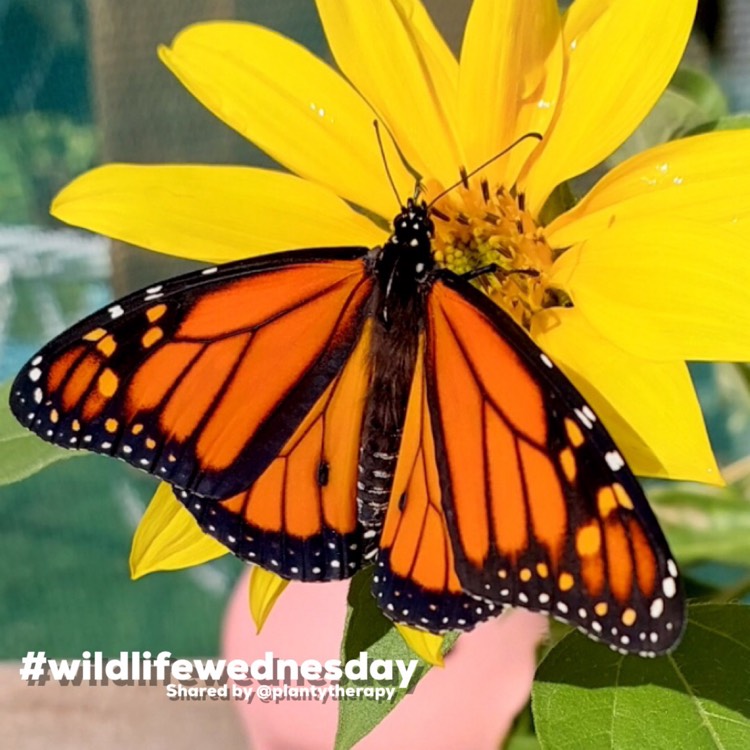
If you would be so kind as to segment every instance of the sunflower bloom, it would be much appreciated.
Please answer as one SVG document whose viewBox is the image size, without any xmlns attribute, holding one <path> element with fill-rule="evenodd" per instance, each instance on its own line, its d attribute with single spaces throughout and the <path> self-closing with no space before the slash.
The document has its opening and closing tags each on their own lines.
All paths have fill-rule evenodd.
<svg viewBox="0 0 750 750">
<path fill-rule="evenodd" d="M 418 0 L 316 0 L 329 45 L 343 76 L 302 47 L 270 30 L 244 23 L 210 23 L 189 27 L 159 53 L 165 64 L 204 105 L 294 174 L 242 167 L 109 165 L 86 174 L 61 191 L 53 205 L 53 214 L 64 221 L 153 250 L 215 263 L 288 248 L 382 244 L 396 206 L 371 123 L 376 116 L 386 133 L 384 154 L 401 197 L 412 194 L 415 182 L 398 153 L 421 175 L 426 201 L 433 200 L 460 178 L 527 133 L 540 132 L 543 140 L 528 139 L 435 202 L 435 259 L 458 273 L 495 263 L 499 272 L 481 278 L 486 291 L 554 358 L 600 415 L 637 474 L 721 484 L 686 360 L 747 360 L 750 354 L 750 315 L 746 302 L 750 265 L 744 250 L 750 238 L 750 132 L 718 132 L 673 142 L 642 153 L 609 172 L 575 207 L 545 223 L 543 209 L 555 187 L 600 163 L 634 131 L 667 87 L 688 41 L 696 0 L 579 0 L 562 16 L 554 0 L 474 0 L 458 61 Z"/>
</svg>

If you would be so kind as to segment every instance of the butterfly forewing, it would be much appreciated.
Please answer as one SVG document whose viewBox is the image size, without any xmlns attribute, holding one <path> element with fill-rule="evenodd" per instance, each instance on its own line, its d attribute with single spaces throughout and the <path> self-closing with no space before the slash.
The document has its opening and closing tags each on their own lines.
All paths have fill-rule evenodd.
<svg viewBox="0 0 750 750">
<path fill-rule="evenodd" d="M 684 602 L 676 567 L 663 536 L 639 486 L 596 415 L 558 369 L 504 313 L 478 291 L 458 278 L 448 276 L 434 285 L 428 303 L 426 362 L 428 392 L 443 498 L 459 578 L 464 589 L 475 596 L 549 613 L 622 650 L 650 655 L 671 649 L 683 630 Z"/>
<path fill-rule="evenodd" d="M 11 392 L 11 409 L 21 422 L 47 440 L 69 448 L 81 448 L 116 456 L 185 490 L 212 497 L 224 498 L 247 489 L 273 460 L 346 362 L 363 328 L 372 281 L 363 259 L 365 248 L 343 248 L 339 250 L 299 251 L 256 260 L 242 261 L 180 277 L 132 295 L 87 318 L 47 345 L 18 375 Z"/>
</svg>

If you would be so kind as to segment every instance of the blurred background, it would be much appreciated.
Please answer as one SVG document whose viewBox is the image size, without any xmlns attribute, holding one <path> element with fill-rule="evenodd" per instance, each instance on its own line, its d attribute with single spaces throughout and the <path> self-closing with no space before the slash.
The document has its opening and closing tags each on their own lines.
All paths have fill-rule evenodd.
<svg viewBox="0 0 750 750">
<path fill-rule="evenodd" d="M 155 49 L 191 22 L 210 19 L 243 19 L 274 28 L 330 60 L 313 0 L 0 0 L 0 383 L 4 383 L 49 338 L 114 297 L 188 268 L 187 264 L 63 227 L 48 215 L 49 201 L 64 184 L 85 170 L 105 162 L 196 162 L 271 165 L 269 159 L 203 109 L 158 62 Z M 45 648 L 49 657 L 74 657 L 87 648 L 115 655 L 121 650 L 170 650 L 177 656 L 209 656 L 217 653 L 223 609 L 242 564 L 226 558 L 197 569 L 129 581 L 127 565 L 131 536 L 156 483 L 119 463 L 92 456 L 54 464 L 26 480 L 0 486 L 0 659 L 10 664 L 0 675 L 0 702 L 15 706 L 15 725 L 46 713 L 42 704 L 28 706 L 28 694 L 17 691 L 17 660 L 29 649 Z M 750 111 L 750 0 L 707 0 L 703 2 L 684 66 L 711 75 L 719 87 L 711 90 L 723 112 Z M 728 365 L 693 368 L 719 460 L 741 479 L 746 478 L 750 423 L 747 371 Z M 426 5 L 454 48 L 458 50 L 469 0 L 426 0 Z M 227 748 L 243 746 L 240 735 L 218 705 L 215 726 L 182 726 L 191 748 L 204 733 Z M 705 565 L 694 570 L 694 586 L 709 590 L 717 579 L 745 590 L 747 568 Z M 124 748 L 135 744 L 126 709 L 113 703 L 104 714 L 120 728 Z M 144 702 L 142 722 L 150 732 L 140 747 L 163 747 L 167 741 L 147 720 L 148 704 Z M 71 747 L 99 746 L 77 738 Z"/>
</svg>

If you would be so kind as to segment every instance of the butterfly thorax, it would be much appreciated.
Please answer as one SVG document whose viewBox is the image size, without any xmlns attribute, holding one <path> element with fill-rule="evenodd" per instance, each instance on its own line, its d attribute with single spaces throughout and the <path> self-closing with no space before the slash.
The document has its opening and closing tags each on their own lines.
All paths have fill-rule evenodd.
<svg viewBox="0 0 750 750">
<path fill-rule="evenodd" d="M 379 531 L 388 502 L 422 330 L 426 296 L 430 288 L 435 267 L 431 251 L 433 228 L 426 206 L 410 200 L 394 221 L 394 233 L 386 244 L 376 252 L 375 265 L 376 288 L 370 313 L 372 318 L 371 370 L 372 375 L 362 432 L 358 484 L 359 521 L 366 527 L 365 538 L 376 539 L 374 532 L 368 538 L 366 533 Z"/>
</svg>

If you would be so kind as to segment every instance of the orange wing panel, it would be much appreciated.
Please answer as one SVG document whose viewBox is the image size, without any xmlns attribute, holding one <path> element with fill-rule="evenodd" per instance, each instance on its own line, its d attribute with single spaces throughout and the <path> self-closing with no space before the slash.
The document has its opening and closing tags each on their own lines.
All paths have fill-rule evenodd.
<svg viewBox="0 0 750 750">
<path fill-rule="evenodd" d="M 233 463 L 260 425 L 295 384 L 301 372 L 323 352 L 347 299 L 353 290 L 353 285 L 342 285 L 263 327 L 254 335 L 250 345 L 201 433 L 197 443 L 197 453 L 203 465 L 213 470 L 224 470 Z M 252 393 L 248 393 L 248 384 L 252 384 Z"/>
<path fill-rule="evenodd" d="M 492 460 L 488 462 L 488 471 L 492 506 L 503 510 L 493 514 L 493 531 L 498 549 L 504 556 L 514 559 L 528 547 L 528 516 L 524 495 L 523 475 L 520 465 L 514 436 L 498 415 L 485 404 L 485 422 L 486 426 L 485 447 L 486 454 L 491 456 Z"/>
<path fill-rule="evenodd" d="M 433 289 L 430 300 L 431 322 L 433 329 L 433 344 L 444 345 L 446 326 L 450 329 L 451 335 L 463 351 L 463 360 L 470 364 L 474 372 L 471 380 L 461 381 L 464 385 L 472 380 L 485 391 L 486 395 L 519 433 L 528 437 L 539 445 L 544 445 L 546 440 L 546 420 L 542 394 L 537 384 L 530 377 L 515 351 L 498 334 L 496 329 L 485 319 L 478 315 L 474 307 L 454 292 L 437 283 Z M 435 353 L 436 361 L 440 360 L 440 350 Z"/>
<path fill-rule="evenodd" d="M 303 538 L 322 533 L 322 488 L 318 480 L 319 467 L 323 458 L 322 452 L 324 433 L 323 419 L 318 419 L 310 429 L 289 452 L 286 458 L 286 472 L 283 501 L 284 517 L 284 528 L 289 534 Z"/>
<path fill-rule="evenodd" d="M 239 361 L 250 341 L 250 334 L 242 334 L 220 340 L 206 347 L 183 378 L 169 396 L 161 416 L 161 424 L 166 433 L 179 442 L 183 442 L 191 436 L 204 418 L 211 410 L 212 404 L 225 385 L 227 374 L 232 372 L 235 363 Z M 183 344 L 171 344 L 161 351 L 168 354 L 176 347 L 191 347 L 199 345 Z"/>
<path fill-rule="evenodd" d="M 178 380 L 201 353 L 202 345 L 195 343 L 171 343 L 156 351 L 138 368 L 132 378 L 126 397 L 126 418 L 133 421 L 139 412 L 153 409 L 165 400 Z M 169 424 L 161 426 L 165 429 L 169 428 Z"/>
<path fill-rule="evenodd" d="M 62 394 L 62 407 L 67 411 L 71 410 L 76 406 L 87 391 L 95 377 L 98 373 L 101 365 L 101 360 L 96 355 L 89 353 L 84 356 L 82 360 L 78 362 L 64 386 Z"/>
<path fill-rule="evenodd" d="M 323 394 L 274 460 L 249 491 L 246 515 L 247 521 L 265 531 L 282 532 L 303 540 L 321 533 L 324 526 L 342 535 L 354 533 L 357 528 L 356 507 L 356 488 L 360 433 L 369 382 L 369 351 L 371 336 L 369 323 L 344 369 Z M 321 462 L 327 465 L 325 483 L 320 481 Z"/>
<path fill-rule="evenodd" d="M 47 388 L 49 392 L 53 393 L 57 391 L 68 372 L 73 365 L 79 358 L 85 349 L 85 346 L 77 346 L 64 353 L 50 368 L 47 378 Z"/>
<path fill-rule="evenodd" d="M 567 535 L 567 516 L 562 485 L 548 455 L 520 440 L 520 449 L 531 515 L 532 527 L 535 538 L 545 546 L 554 565 L 560 565 Z M 487 455 L 494 456 L 494 451 L 490 448 Z"/>
<path fill-rule="evenodd" d="M 632 555 L 625 529 L 619 519 L 611 516 L 604 524 L 610 589 L 617 600 L 624 604 L 628 602 L 633 594 L 634 570 Z"/>
<path fill-rule="evenodd" d="M 635 519 L 631 519 L 628 526 L 633 546 L 633 553 L 636 564 L 636 573 L 639 586 L 646 596 L 652 596 L 655 592 L 658 567 L 653 550 L 640 526 Z"/>
<path fill-rule="evenodd" d="M 350 264 L 343 265 L 335 263 L 321 264 L 299 264 L 231 283 L 202 297 L 182 323 L 177 333 L 178 338 L 199 339 L 212 339 L 253 328 L 291 309 L 303 305 L 340 284 L 350 287 L 359 274 L 353 271 Z M 284 295 L 279 294 L 279 289 L 284 289 Z"/>
<path fill-rule="evenodd" d="M 374 592 L 387 616 L 413 626 L 438 631 L 454 628 L 468 629 L 490 616 L 497 606 L 492 603 L 480 602 L 464 593 L 455 569 L 455 562 L 444 511 L 438 464 L 438 457 L 427 399 L 422 342 L 411 388 L 402 438 L 380 544 L 378 570 L 374 580 Z"/>
<path fill-rule="evenodd" d="M 435 367 L 442 375 L 436 386 L 442 421 L 451 425 L 451 429 L 444 433 L 446 453 L 451 456 L 451 481 L 454 501 L 458 504 L 465 498 L 479 498 L 485 495 L 485 461 L 482 430 L 477 428 L 483 422 L 483 404 L 481 394 L 477 389 L 465 387 L 474 378 L 470 366 L 466 360 L 444 316 L 435 315 L 433 333 Z M 457 525 L 462 544 L 468 557 L 477 567 L 481 567 L 488 554 L 489 526 L 487 504 L 473 501 L 457 506 Z"/>
<path fill-rule="evenodd" d="M 272 532 L 282 532 L 284 516 L 283 509 L 283 500 L 285 487 L 286 463 L 278 460 L 271 464 L 256 482 L 248 493 L 242 493 L 247 495 L 245 517 L 248 523 L 265 531 Z"/>
</svg>

